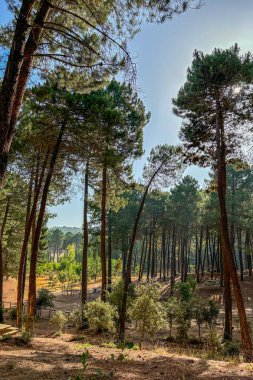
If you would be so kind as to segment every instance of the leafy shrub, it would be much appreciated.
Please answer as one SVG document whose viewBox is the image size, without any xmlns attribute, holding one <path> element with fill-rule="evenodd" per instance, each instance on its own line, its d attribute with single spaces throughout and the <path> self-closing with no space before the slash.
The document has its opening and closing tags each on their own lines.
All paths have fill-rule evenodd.
<svg viewBox="0 0 253 380">
<path fill-rule="evenodd" d="M 114 307 L 108 302 L 103 302 L 99 299 L 96 300 L 87 304 L 86 305 L 86 317 L 87 317 L 90 329 L 98 331 L 102 331 L 113 330 L 115 329 L 115 322 L 114 322 L 117 317 L 117 313 Z"/>
<path fill-rule="evenodd" d="M 14 307 L 10 309 L 8 314 L 10 319 L 10 320 L 15 321 L 16 321 L 17 317 L 17 309 L 18 308 Z"/>
<path fill-rule="evenodd" d="M 228 356 L 235 356 L 239 355 L 241 347 L 241 344 L 239 342 L 225 341 L 227 342 L 223 343 L 221 347 L 223 355 Z"/>
<path fill-rule="evenodd" d="M 170 297 L 166 302 L 165 300 L 164 305 L 168 321 L 169 331 L 169 338 L 173 337 L 172 336 L 172 331 L 173 321 L 175 321 L 177 317 L 178 313 L 178 309 L 179 303 L 176 297 Z"/>
<path fill-rule="evenodd" d="M 90 356 L 89 352 L 90 351 L 86 349 L 82 354 L 81 357 L 81 362 L 83 366 L 84 369 L 87 369 L 89 356 Z"/>
<path fill-rule="evenodd" d="M 82 306 L 78 306 L 80 307 L 75 307 L 72 311 L 69 316 L 69 322 L 78 329 L 81 329 L 83 325 L 83 310 Z"/>
<path fill-rule="evenodd" d="M 26 345 L 30 344 L 32 340 L 32 336 L 31 333 L 27 332 L 28 331 L 23 331 L 21 335 L 22 336 L 15 337 L 15 341 L 17 345 Z"/>
<path fill-rule="evenodd" d="M 51 317 L 50 321 L 56 328 L 58 332 L 62 332 L 64 325 L 67 321 L 67 319 L 66 317 L 61 310 L 59 310 Z"/>
<path fill-rule="evenodd" d="M 177 337 L 180 342 L 185 342 L 188 338 L 188 332 L 190 328 L 193 310 L 192 309 L 192 304 L 189 302 L 184 302 L 184 301 L 179 304 L 177 311 L 177 315 L 176 319 L 177 325 Z"/>
<path fill-rule="evenodd" d="M 167 325 L 166 320 L 166 311 L 163 305 L 160 301 L 160 288 L 159 284 L 151 283 L 146 284 L 141 284 L 136 287 L 136 297 L 130 310 L 130 315 L 131 319 L 135 320 L 141 336 L 139 344 L 140 348 L 141 349 L 144 338 L 146 334 L 149 334 L 153 339 L 158 330 L 159 330 Z"/>
<path fill-rule="evenodd" d="M 54 306 L 53 301 L 55 297 L 53 293 L 49 290 L 44 288 L 41 288 L 38 292 L 37 299 L 36 303 L 38 308 L 40 309 L 42 307 L 52 307 Z"/>
<path fill-rule="evenodd" d="M 120 313 L 120 312 L 122 304 L 124 288 L 124 282 L 122 279 L 113 285 L 113 287 L 112 292 L 107 295 L 108 302 L 118 311 L 117 317 Z M 127 302 L 127 308 L 126 319 L 129 320 L 129 314 L 128 312 L 131 305 L 135 296 L 135 287 L 133 284 L 129 284 Z"/>
<path fill-rule="evenodd" d="M 185 302 L 189 302 L 192 297 L 193 293 L 191 285 L 189 282 L 180 282 L 174 287 L 177 289 L 178 289 L 180 295 L 180 299 Z"/>
</svg>

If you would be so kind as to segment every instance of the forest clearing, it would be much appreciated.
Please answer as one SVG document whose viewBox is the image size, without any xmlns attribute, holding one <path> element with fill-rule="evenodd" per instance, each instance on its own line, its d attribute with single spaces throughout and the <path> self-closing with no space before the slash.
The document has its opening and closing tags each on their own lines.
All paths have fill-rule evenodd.
<svg viewBox="0 0 253 380">
<path fill-rule="evenodd" d="M 253 379 L 253 63 L 253 2 L 249 0 L 100 0 L 0 0 L 0 371 L 1 380 L 79 380 L 116 379 L 220 380 Z"/>
</svg>

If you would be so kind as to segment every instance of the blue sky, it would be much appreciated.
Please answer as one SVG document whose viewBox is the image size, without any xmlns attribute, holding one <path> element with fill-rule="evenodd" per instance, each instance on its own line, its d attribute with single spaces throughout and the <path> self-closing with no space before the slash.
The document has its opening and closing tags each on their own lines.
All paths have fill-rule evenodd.
<svg viewBox="0 0 253 380">
<path fill-rule="evenodd" d="M 191 64 L 194 49 L 210 52 L 216 47 L 227 48 L 236 42 L 241 46 L 242 52 L 253 51 L 253 0 L 205 0 L 205 5 L 199 10 L 191 10 L 169 22 L 162 24 L 144 24 L 142 30 L 130 44 L 130 51 L 137 65 L 137 89 L 147 108 L 152 114 L 150 124 L 145 128 L 144 137 L 144 143 L 145 155 L 133 165 L 136 177 L 140 177 L 145 159 L 153 146 L 163 143 L 174 144 L 178 142 L 178 133 L 181 121 L 172 114 L 171 99 L 176 96 L 179 89 L 185 81 L 187 67 Z M 52 208 L 52 212 L 57 213 L 57 217 L 49 221 L 49 226 L 59 225 L 76 226 L 82 226 L 82 209 L 81 194 L 73 197 L 71 203 Z M 207 174 L 207 169 L 192 167 L 187 169 L 187 173 L 198 179 L 201 185 Z M 4 5 L 4 1 L 0 0 L 1 7 L 0 12 L 0 23 L 4 22 L 8 16 Z"/>
</svg>

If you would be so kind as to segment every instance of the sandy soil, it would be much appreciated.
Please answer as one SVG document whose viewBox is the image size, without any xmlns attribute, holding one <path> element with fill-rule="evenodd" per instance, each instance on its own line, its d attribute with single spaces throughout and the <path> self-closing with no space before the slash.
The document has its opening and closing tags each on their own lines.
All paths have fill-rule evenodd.
<svg viewBox="0 0 253 380">
<path fill-rule="evenodd" d="M 12 380 L 63 380 L 74 379 L 78 374 L 85 379 L 105 379 L 110 377 L 104 377 L 94 376 L 99 368 L 104 374 L 113 371 L 113 379 L 144 380 L 195 380 L 199 379 L 212 380 L 253 380 L 253 364 L 226 362 L 199 359 L 189 356 L 173 353 L 172 349 L 163 347 L 145 349 L 141 351 L 137 350 L 124 350 L 126 357 L 123 361 L 116 360 L 122 350 L 101 347 L 97 344 L 93 344 L 89 349 L 90 355 L 88 367 L 85 372 L 82 366 L 80 359 L 82 353 L 85 349 L 82 342 L 76 342 L 70 341 L 72 336 L 68 333 L 59 338 L 51 338 L 43 336 L 39 336 L 34 339 L 30 347 L 17 347 L 10 343 L 1 343 L 0 350 L 1 357 L 0 368 L 0 376 L 1 380 L 9 379 Z M 91 337 L 86 337 L 88 341 L 92 340 Z"/>
</svg>

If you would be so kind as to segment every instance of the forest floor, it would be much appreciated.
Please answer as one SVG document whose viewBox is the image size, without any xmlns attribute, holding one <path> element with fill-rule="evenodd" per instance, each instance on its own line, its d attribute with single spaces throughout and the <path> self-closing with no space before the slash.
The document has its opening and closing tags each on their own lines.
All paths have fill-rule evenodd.
<svg viewBox="0 0 253 380">
<path fill-rule="evenodd" d="M 53 332 L 47 321 L 38 321 L 35 328 L 36 336 L 28 346 L 17 346 L 12 341 L 0 343 L 0 353 L 1 357 L 0 368 L 0 380 L 74 380 L 78 375 L 85 379 L 107 379 L 111 378 L 119 380 L 195 380 L 253 380 L 253 364 L 240 363 L 239 359 L 232 359 L 228 361 L 208 360 L 209 352 L 202 348 L 202 350 L 188 346 L 179 348 L 172 344 L 162 341 L 158 342 L 155 346 L 150 343 L 146 343 L 142 350 L 125 350 L 122 357 L 122 350 L 101 346 L 102 342 L 110 342 L 113 336 L 105 335 L 96 335 L 86 332 L 82 340 L 69 330 L 59 337 L 54 337 Z M 88 362 L 88 367 L 84 371 L 81 361 L 81 354 L 88 348 L 90 355 Z M 129 338 L 132 339 L 131 332 L 128 330 Z"/>
<path fill-rule="evenodd" d="M 55 337 L 53 328 L 47 320 L 38 320 L 35 327 L 35 337 L 29 346 L 18 346 L 12 341 L 0 343 L 0 380 L 7 380 L 76 380 L 78 374 L 84 379 L 109 379 L 113 372 L 113 379 L 122 380 L 126 379 L 133 380 L 201 380 L 253 380 L 253 364 L 241 363 L 238 358 L 233 358 L 222 360 L 218 353 L 210 352 L 205 345 L 192 344 L 185 346 L 167 342 L 164 338 L 169 334 L 163 331 L 159 335 L 155 347 L 150 341 L 145 343 L 142 350 L 125 350 L 124 355 L 118 356 L 123 352 L 118 349 L 101 346 L 102 342 L 111 343 L 115 337 L 111 335 L 94 335 L 86 331 L 82 341 L 71 328 L 67 328 L 60 337 Z M 205 298 L 212 298 L 219 302 L 221 307 L 218 325 L 218 333 L 222 333 L 223 317 L 222 290 L 217 286 L 208 286 L 203 283 L 198 288 L 199 294 Z M 253 319 L 253 277 L 246 276 L 241 286 L 249 319 Z M 56 295 L 55 307 L 64 310 L 71 310 L 75 304 L 80 304 L 79 296 Z M 9 301 L 15 302 L 16 288 L 16 281 L 11 279 L 5 285 L 5 295 Z M 83 369 L 81 362 L 81 355 L 87 347 L 90 353 L 87 371 Z M 234 333 L 235 339 L 239 338 L 238 320 L 235 304 L 233 310 Z M 128 326 L 127 332 L 129 341 L 138 342 L 138 335 L 132 326 Z M 197 327 L 193 324 L 189 335 L 197 337 L 198 333 Z M 209 333 L 203 329 L 202 336 L 204 337 Z M 99 284 L 90 284 L 96 288 Z"/>
</svg>

